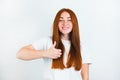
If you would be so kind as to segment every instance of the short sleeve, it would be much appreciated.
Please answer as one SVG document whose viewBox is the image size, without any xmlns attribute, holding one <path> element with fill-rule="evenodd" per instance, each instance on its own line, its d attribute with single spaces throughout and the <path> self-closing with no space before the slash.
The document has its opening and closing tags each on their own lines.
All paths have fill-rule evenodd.
<svg viewBox="0 0 120 80">
<path fill-rule="evenodd" d="M 45 50 L 49 48 L 47 47 L 49 47 L 51 43 L 51 39 L 49 38 L 42 38 L 32 43 L 33 48 L 35 48 L 37 50 Z"/>
<path fill-rule="evenodd" d="M 88 51 L 86 47 L 82 42 L 81 44 L 81 50 L 82 62 L 84 65 L 86 63 L 91 64 L 92 62 L 91 56 L 89 51 Z"/>
</svg>

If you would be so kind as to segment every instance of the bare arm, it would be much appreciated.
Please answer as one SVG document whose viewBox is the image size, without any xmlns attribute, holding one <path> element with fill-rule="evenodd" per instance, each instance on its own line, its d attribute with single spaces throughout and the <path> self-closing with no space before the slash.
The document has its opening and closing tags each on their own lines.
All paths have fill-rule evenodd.
<svg viewBox="0 0 120 80">
<path fill-rule="evenodd" d="M 26 60 L 30 60 L 42 58 L 55 58 L 53 59 L 60 57 L 61 55 L 62 54 L 60 49 L 57 49 L 55 48 L 56 42 L 51 46 L 51 48 L 47 50 L 35 50 L 32 45 L 29 45 L 22 48 L 18 51 L 17 56 L 18 59 Z"/>
<path fill-rule="evenodd" d="M 84 64 L 83 63 L 81 72 L 82 80 L 89 80 L 89 64 L 85 63 L 87 64 Z"/>
<path fill-rule="evenodd" d="M 24 47 L 23 47 L 18 51 L 17 56 L 18 59 L 27 60 L 29 60 L 41 58 L 44 56 L 42 55 L 46 53 L 46 51 L 44 50 L 40 50 L 42 51 L 36 50 L 31 46 L 33 45 L 29 45 Z"/>
</svg>

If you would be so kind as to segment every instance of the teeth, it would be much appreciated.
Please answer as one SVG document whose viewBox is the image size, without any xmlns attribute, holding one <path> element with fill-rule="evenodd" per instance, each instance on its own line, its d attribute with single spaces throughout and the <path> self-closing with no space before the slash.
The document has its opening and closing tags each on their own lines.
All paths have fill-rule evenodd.
<svg viewBox="0 0 120 80">
<path fill-rule="evenodd" d="M 68 29 L 68 27 L 63 27 L 63 29 Z"/>
</svg>

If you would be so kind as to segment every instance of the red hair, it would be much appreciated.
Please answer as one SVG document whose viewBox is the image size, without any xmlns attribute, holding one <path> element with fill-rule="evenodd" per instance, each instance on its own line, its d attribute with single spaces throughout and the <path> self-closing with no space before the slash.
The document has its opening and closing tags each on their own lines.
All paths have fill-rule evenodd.
<svg viewBox="0 0 120 80">
<path fill-rule="evenodd" d="M 61 49 L 62 50 L 62 54 L 61 57 L 57 58 L 58 59 L 53 59 L 52 62 L 52 69 L 61 69 L 73 67 L 76 69 L 74 70 L 80 70 L 82 66 L 82 60 L 81 53 L 80 42 L 79 27 L 77 18 L 75 14 L 72 10 L 64 8 L 62 9 L 56 14 L 53 24 L 53 31 L 52 38 L 52 42 L 56 41 L 56 46 L 54 46 L 58 49 Z M 70 15 L 73 26 L 73 28 L 69 35 L 70 45 L 70 49 L 67 60 L 66 67 L 63 63 L 63 58 L 65 50 L 65 48 L 61 40 L 61 32 L 60 32 L 58 27 L 59 19 L 62 13 L 63 12 L 65 11 L 68 12 Z"/>
</svg>

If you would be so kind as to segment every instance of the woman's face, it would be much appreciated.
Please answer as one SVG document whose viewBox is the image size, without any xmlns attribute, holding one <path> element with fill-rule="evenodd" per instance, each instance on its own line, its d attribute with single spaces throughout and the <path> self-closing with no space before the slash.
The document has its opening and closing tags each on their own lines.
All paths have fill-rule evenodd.
<svg viewBox="0 0 120 80">
<path fill-rule="evenodd" d="M 73 26 L 70 15 L 68 12 L 64 11 L 65 12 L 62 12 L 61 16 L 60 16 L 58 25 L 59 29 L 59 30 L 62 34 L 64 37 L 64 35 L 68 35 L 72 30 Z"/>
</svg>

